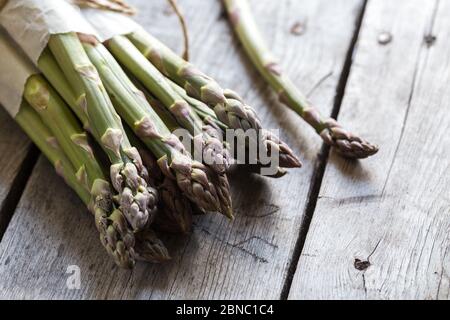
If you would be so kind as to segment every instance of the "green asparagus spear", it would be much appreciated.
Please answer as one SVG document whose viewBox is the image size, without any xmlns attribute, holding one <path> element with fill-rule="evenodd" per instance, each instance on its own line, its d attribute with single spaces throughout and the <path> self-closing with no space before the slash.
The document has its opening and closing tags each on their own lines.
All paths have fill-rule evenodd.
<svg viewBox="0 0 450 320">
<path fill-rule="evenodd" d="M 77 177 L 75 168 L 59 146 L 55 138 L 50 131 L 44 124 L 38 115 L 27 102 L 23 101 L 20 109 L 15 119 L 16 121 L 53 165 L 58 173 L 64 178 L 66 182 L 77 194 L 84 203 L 87 204 L 91 201 L 91 195 L 84 185 L 82 185 Z"/>
<path fill-rule="evenodd" d="M 101 168 L 95 160 L 93 152 L 87 140 L 87 136 L 79 126 L 80 125 L 62 100 L 52 88 L 48 84 L 42 76 L 38 75 L 32 75 L 28 80 L 25 86 L 24 97 L 41 117 L 46 125 L 53 133 L 59 142 L 61 147 L 76 169 L 76 176 L 80 183 L 89 192 L 97 177 L 102 176 Z"/>
<path fill-rule="evenodd" d="M 221 131 L 223 132 L 230 128 L 217 118 L 216 114 L 206 104 L 201 101 L 191 97 L 187 94 L 185 90 L 173 81 L 169 80 L 171 85 L 177 93 L 185 99 L 190 105 L 194 111 L 202 120 L 205 126 L 210 126 L 214 127 L 217 133 Z"/>
<path fill-rule="evenodd" d="M 57 63 L 54 57 L 49 48 L 46 48 L 41 55 L 39 59 L 38 64 L 39 69 L 45 77 L 46 79 L 57 92 L 70 107 L 75 114 L 82 123 L 85 130 L 89 131 L 89 121 L 85 112 L 77 105 L 76 96 L 74 91 L 69 84 L 63 72 Z"/>
<path fill-rule="evenodd" d="M 244 47 L 251 61 L 270 85 L 278 94 L 281 101 L 293 110 L 304 119 L 307 123 L 311 125 L 322 138 L 325 143 L 335 148 L 341 154 L 345 157 L 352 158 L 366 158 L 375 154 L 378 152 L 378 147 L 372 144 L 343 128 L 336 120 L 322 116 L 316 108 L 314 108 L 304 95 L 297 89 L 288 76 L 283 73 L 278 63 L 266 45 L 264 40 L 255 22 L 248 4 L 246 0 L 223 0 L 232 25 L 237 35 Z"/>
</svg>

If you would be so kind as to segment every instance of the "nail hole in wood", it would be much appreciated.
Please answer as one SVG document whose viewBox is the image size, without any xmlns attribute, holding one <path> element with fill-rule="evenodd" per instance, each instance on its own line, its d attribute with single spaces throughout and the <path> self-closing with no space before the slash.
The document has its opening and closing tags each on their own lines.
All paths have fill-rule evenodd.
<svg viewBox="0 0 450 320">
<path fill-rule="evenodd" d="M 429 48 L 433 46 L 437 39 L 437 37 L 431 34 L 429 34 L 424 37 L 425 44 L 427 45 L 428 49 Z"/>
<path fill-rule="evenodd" d="M 292 26 L 290 30 L 290 33 L 296 36 L 300 36 L 304 34 L 306 31 L 306 23 L 299 22 L 295 22 Z"/>
<path fill-rule="evenodd" d="M 393 38 L 392 34 L 384 31 L 385 32 L 381 32 L 378 36 L 378 43 L 382 45 L 386 45 L 392 42 Z"/>
</svg>

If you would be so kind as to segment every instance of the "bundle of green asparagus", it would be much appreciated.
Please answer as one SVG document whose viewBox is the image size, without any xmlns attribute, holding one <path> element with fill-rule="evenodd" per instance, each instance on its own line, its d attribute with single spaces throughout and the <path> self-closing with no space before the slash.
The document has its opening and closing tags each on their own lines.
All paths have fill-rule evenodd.
<svg viewBox="0 0 450 320">
<path fill-rule="evenodd" d="M 225 6 L 228 13 L 231 24 L 244 47 L 249 57 L 255 66 L 268 83 L 278 94 L 281 102 L 285 104 L 293 110 L 304 119 L 307 123 L 313 127 L 327 145 L 334 147 L 342 155 L 349 158 L 366 158 L 378 153 L 378 147 L 372 144 L 343 128 L 336 120 L 322 116 L 318 110 L 314 108 L 306 98 L 295 86 L 292 82 L 282 71 L 279 65 L 266 45 L 260 33 L 252 15 L 250 8 L 246 0 L 223 0 Z"/>
<path fill-rule="evenodd" d="M 6 84 L 9 71 L 21 75 L 23 81 L 14 90 L 21 101 L 18 111 L 10 113 L 46 156 L 94 215 L 101 242 L 118 266 L 131 269 L 137 260 L 160 262 L 169 260 L 169 254 L 159 236 L 168 233 L 189 233 L 194 213 L 218 212 L 233 219 L 231 193 L 227 173 L 235 155 L 225 139 L 227 130 L 240 129 L 239 134 L 244 136 L 253 129 L 262 131 L 256 137 L 242 139 L 245 150 L 251 150 L 253 138 L 259 144 L 255 159 L 259 165 L 271 165 L 264 160 L 279 153 L 278 165 L 283 168 L 295 168 L 301 165 L 289 147 L 270 131 L 263 129 L 254 109 L 250 107 L 233 91 L 223 89 L 211 78 L 201 73 L 154 38 L 140 29 L 127 34 L 117 34 L 103 41 L 89 26 L 80 29 L 73 23 L 60 32 L 56 30 L 68 20 L 76 19 L 77 23 L 89 25 L 81 13 L 75 10 L 71 1 L 59 0 L 57 6 L 50 0 L 22 0 L 17 3 L 8 2 L 0 15 L 0 22 L 24 51 L 37 68 L 30 66 L 30 61 L 22 56 L 9 38 L 1 37 L 10 52 L 0 63 L 7 71 L 0 79 Z M 128 7 L 121 1 L 83 1 L 78 2 L 91 7 L 102 7 L 116 11 L 126 11 Z M 35 21 L 39 26 L 17 33 L 17 27 L 26 26 L 30 18 L 21 12 L 21 5 L 49 18 Z M 275 176 L 281 176 L 286 172 L 280 168 Z M 40 41 L 47 39 L 42 47 Z"/>
<path fill-rule="evenodd" d="M 0 84 L 13 90 L 20 87 L 8 84 L 16 81 L 11 78 L 12 72 L 27 76 L 22 90 L 9 94 L 24 95 L 19 109 L 16 113 L 11 112 L 17 122 L 55 167 L 57 171 L 88 207 L 95 217 L 95 222 L 100 235 L 101 242 L 116 264 L 124 268 L 132 268 L 137 260 L 143 260 L 151 262 L 161 262 L 169 259 L 168 251 L 152 230 L 148 227 L 141 231 L 135 233 L 114 197 L 109 179 L 104 174 L 103 163 L 97 159 L 87 135 L 78 121 L 60 97 L 44 78 L 36 73 L 37 72 L 12 44 L 11 40 L 0 32 L 0 44 L 3 59 L 0 64 L 1 75 Z M 1 100 L 4 104 L 9 101 L 5 96 Z M 153 182 L 148 178 L 149 183 Z"/>
</svg>

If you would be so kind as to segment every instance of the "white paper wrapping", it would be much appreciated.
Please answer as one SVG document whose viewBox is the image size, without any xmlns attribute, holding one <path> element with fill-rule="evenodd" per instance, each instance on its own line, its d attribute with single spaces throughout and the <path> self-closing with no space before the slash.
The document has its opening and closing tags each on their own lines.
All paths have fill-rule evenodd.
<svg viewBox="0 0 450 320">
<path fill-rule="evenodd" d="M 22 97 L 25 85 L 26 82 L 31 75 L 38 73 L 30 61 L 21 50 L 6 33 L 5 31 L 0 28 L 0 103 L 10 114 L 14 118 L 18 112 L 22 101 Z"/>
<path fill-rule="evenodd" d="M 142 27 L 133 20 L 127 16 L 123 14 L 115 12 L 109 11 L 90 8 L 83 8 L 82 12 L 84 16 L 97 32 L 98 38 L 101 42 L 107 41 L 115 36 L 119 35 L 123 35 L 131 33 L 141 28 Z"/>
<path fill-rule="evenodd" d="M 50 35 L 55 34 L 71 32 L 77 32 L 97 36 L 96 32 L 84 18 L 80 9 L 69 0 L 9 0 L 0 13 L 0 22 L 8 32 L 22 48 L 35 64 L 48 43 Z"/>
</svg>

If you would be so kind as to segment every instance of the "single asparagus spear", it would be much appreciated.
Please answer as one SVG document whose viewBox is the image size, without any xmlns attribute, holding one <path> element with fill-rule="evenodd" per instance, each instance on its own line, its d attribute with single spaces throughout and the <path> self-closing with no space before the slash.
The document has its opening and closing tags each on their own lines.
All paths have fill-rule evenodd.
<svg viewBox="0 0 450 320">
<path fill-rule="evenodd" d="M 86 113 L 78 106 L 75 93 L 72 89 L 65 76 L 63 72 L 57 63 L 54 57 L 49 48 L 46 48 L 41 55 L 38 62 L 38 67 L 46 79 L 57 92 L 70 107 L 75 114 L 82 123 L 85 130 L 90 132 L 89 125 L 89 121 Z"/>
<path fill-rule="evenodd" d="M 185 234 L 189 232 L 192 224 L 192 217 L 193 213 L 191 201 L 184 195 L 174 180 L 164 175 L 159 166 L 156 158 L 146 147 L 142 141 L 134 134 L 129 126 L 124 127 L 133 145 L 138 149 L 144 164 L 148 169 L 150 177 L 154 182 L 160 195 L 159 208 L 159 213 L 156 217 L 155 226 L 156 230 L 172 233 L 183 233 Z"/>
<path fill-rule="evenodd" d="M 219 135 L 218 140 L 223 140 L 223 133 L 228 127 L 216 117 L 215 113 L 204 103 L 196 99 L 189 96 L 184 89 L 172 81 L 170 79 L 169 81 L 173 89 L 190 105 L 192 109 L 203 122 L 204 128 L 211 128 L 211 135 Z"/>
<path fill-rule="evenodd" d="M 84 131 L 80 128 L 78 122 L 62 100 L 55 91 L 51 88 L 43 77 L 39 75 L 32 75 L 27 81 L 25 86 L 24 97 L 40 116 L 45 124 L 54 134 L 64 152 L 71 161 L 76 170 L 77 179 L 88 192 L 97 178 L 103 174 L 101 168 L 95 160 L 93 152 L 88 142 L 87 136 Z"/>
<path fill-rule="evenodd" d="M 115 36 L 107 42 L 108 48 L 117 59 L 171 112 L 181 126 L 186 129 L 192 134 L 194 142 L 194 152 L 198 153 L 207 165 L 219 173 L 224 173 L 230 164 L 230 156 L 228 151 L 214 133 L 212 128 L 205 128 L 201 120 L 186 101 L 175 91 L 166 79 L 137 49 L 125 36 Z"/>
<path fill-rule="evenodd" d="M 150 94 L 145 89 L 141 89 L 145 96 L 147 100 L 150 104 L 152 108 L 159 117 L 161 120 L 167 127 L 172 133 L 176 130 L 180 129 L 180 126 L 176 120 L 170 112 L 166 109 L 162 103 Z"/>
<path fill-rule="evenodd" d="M 128 77 L 136 87 L 139 90 L 143 93 L 148 103 L 164 124 L 167 128 L 172 133 L 176 130 L 180 129 L 182 127 L 178 123 L 174 117 L 161 102 L 148 91 L 133 75 L 127 72 Z"/>
<path fill-rule="evenodd" d="M 66 182 L 77 194 L 84 203 L 89 203 L 91 200 L 91 195 L 84 185 L 81 184 L 77 178 L 76 171 L 71 162 L 66 156 L 55 139 L 56 139 L 47 127 L 45 126 L 40 117 L 26 101 L 23 101 L 20 109 L 15 118 L 16 121 L 32 140 L 41 151 L 45 155 L 55 168 L 56 172 L 64 178 Z"/>
<path fill-rule="evenodd" d="M 290 148 L 276 136 L 263 129 L 260 121 L 254 109 L 244 103 L 242 99 L 233 91 L 222 89 L 216 81 L 204 74 L 193 65 L 184 60 L 154 37 L 147 33 L 142 29 L 128 35 L 128 37 L 144 56 L 152 62 L 155 67 L 166 76 L 185 88 L 186 92 L 191 96 L 207 104 L 215 113 L 218 119 L 232 129 L 241 129 L 245 132 L 252 128 L 259 136 L 261 145 L 266 153 L 270 155 L 275 149 L 280 156 L 279 163 L 281 167 L 291 168 L 300 167 L 301 164 Z"/>
<path fill-rule="evenodd" d="M 191 97 L 186 94 L 185 90 L 169 79 L 167 79 L 175 91 L 177 91 L 184 100 L 190 104 L 193 110 L 202 121 L 208 125 L 210 125 L 220 129 L 223 133 L 228 127 L 218 120 L 214 112 L 202 102 Z M 153 109 L 171 132 L 172 132 L 180 128 L 180 126 L 172 115 L 158 99 L 154 96 L 132 75 L 128 73 L 129 78 L 138 89 L 142 91 Z"/>
<path fill-rule="evenodd" d="M 219 192 L 210 180 L 210 174 L 205 166 L 193 160 L 185 150 L 179 139 L 173 136 L 148 103 L 142 92 L 137 89 L 121 68 L 103 45 L 99 44 L 89 45 L 85 43 L 85 47 L 92 60 L 97 66 L 106 88 L 110 93 L 116 108 L 126 123 L 131 127 L 133 131 L 146 145 L 158 159 L 158 164 L 165 175 L 177 181 L 179 187 L 188 198 L 206 211 L 220 211 L 222 206 L 218 196 Z"/>
<path fill-rule="evenodd" d="M 167 249 L 162 241 L 157 237 L 156 233 L 152 230 L 146 230 L 136 234 L 136 257 L 138 260 L 153 263 L 160 263 L 165 262 L 171 259 Z"/>
<path fill-rule="evenodd" d="M 345 157 L 352 158 L 366 158 L 375 154 L 378 152 L 378 147 L 372 144 L 343 128 L 336 120 L 322 116 L 317 109 L 315 109 L 307 99 L 296 87 L 287 75 L 283 74 L 282 70 L 267 46 L 255 22 L 248 4 L 247 0 L 223 0 L 232 25 L 237 35 L 244 47 L 249 57 L 261 74 L 275 91 L 278 93 L 280 100 L 303 118 L 307 123 L 311 125 L 322 138 L 326 144 L 336 148 L 337 151 Z"/>
<path fill-rule="evenodd" d="M 97 72 L 85 52 L 78 37 L 75 33 L 51 35 L 49 42 L 49 47 L 63 73 L 75 94 L 78 108 L 86 114 L 91 132 L 108 156 L 111 162 L 110 173 L 113 187 L 119 193 L 117 197 L 121 209 L 128 221 L 135 231 L 141 230 L 148 224 L 150 214 L 156 210 L 157 201 L 156 190 L 147 185 L 145 178 L 148 174 L 136 149 L 131 146 L 125 133 L 120 118 L 115 111 Z"/>
</svg>

